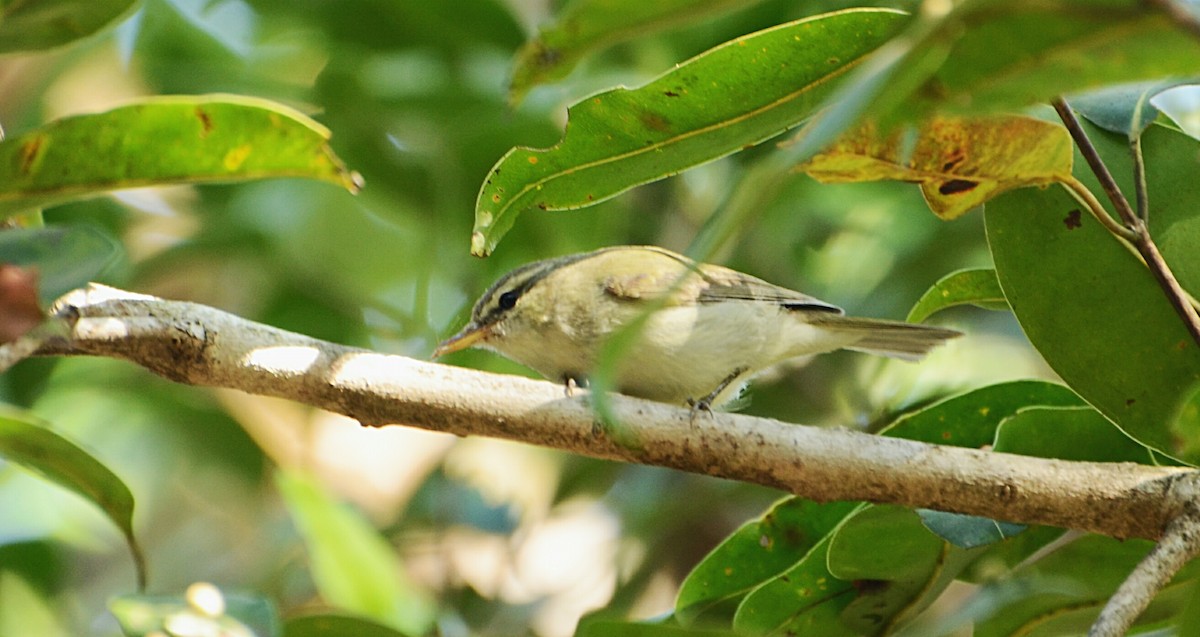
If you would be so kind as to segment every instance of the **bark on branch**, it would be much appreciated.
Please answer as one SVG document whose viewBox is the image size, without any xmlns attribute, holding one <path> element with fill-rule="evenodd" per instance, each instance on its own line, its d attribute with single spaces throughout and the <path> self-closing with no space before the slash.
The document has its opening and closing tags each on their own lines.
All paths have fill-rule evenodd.
<svg viewBox="0 0 1200 637">
<path fill-rule="evenodd" d="M 129 360 L 172 380 L 193 385 L 223 387 L 298 401 L 352 417 L 369 426 L 397 424 L 465 435 L 491 436 L 552 447 L 594 457 L 662 466 L 774 487 L 819 501 L 865 500 L 979 515 L 1013 522 L 1059 526 L 1124 538 L 1158 539 L 1169 523 L 1197 498 L 1197 471 L 1123 463 L 1069 462 L 934 445 L 843 430 L 815 428 L 737 414 L 717 413 L 692 418 L 688 409 L 614 395 L 615 415 L 639 444 L 619 445 L 596 426 L 586 391 L 569 398 L 556 384 L 459 368 L 333 344 L 259 324 L 203 305 L 159 299 L 94 285 L 65 296 L 54 310 L 62 326 L 35 346 L 38 355 L 94 355 Z M 5 347 L 17 355 L 20 343 Z"/>
</svg>

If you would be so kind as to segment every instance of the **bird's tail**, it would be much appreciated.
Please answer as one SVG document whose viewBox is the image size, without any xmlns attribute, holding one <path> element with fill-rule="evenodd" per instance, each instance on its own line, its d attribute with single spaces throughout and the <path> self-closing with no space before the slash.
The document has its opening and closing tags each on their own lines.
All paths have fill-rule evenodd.
<svg viewBox="0 0 1200 637">
<path fill-rule="evenodd" d="M 949 339 L 961 336 L 961 332 L 943 328 L 894 321 L 826 314 L 814 316 L 810 319 L 813 325 L 831 331 L 859 335 L 858 339 L 844 347 L 847 349 L 911 361 L 919 360 L 933 348 Z"/>
</svg>

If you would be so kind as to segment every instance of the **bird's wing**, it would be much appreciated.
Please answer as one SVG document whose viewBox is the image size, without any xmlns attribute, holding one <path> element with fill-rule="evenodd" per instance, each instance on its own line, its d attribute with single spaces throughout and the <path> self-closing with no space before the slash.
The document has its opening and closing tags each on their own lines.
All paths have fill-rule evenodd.
<svg viewBox="0 0 1200 637">
<path fill-rule="evenodd" d="M 803 293 L 772 284 L 752 276 L 718 266 L 704 265 L 702 274 L 707 284 L 700 291 L 697 300 L 702 303 L 710 303 L 731 300 L 751 301 L 773 303 L 792 310 L 813 310 L 842 314 L 841 308 Z"/>
<path fill-rule="evenodd" d="M 604 279 L 604 291 L 616 298 L 626 300 L 646 300 L 659 298 L 664 294 L 669 295 L 668 306 L 714 303 L 726 301 L 744 301 L 770 303 L 794 310 L 813 310 L 842 314 L 841 308 L 802 293 L 768 283 L 760 279 L 723 267 L 705 264 L 698 265 L 679 256 L 679 268 L 663 268 L 652 274 L 644 272 L 611 274 Z"/>
</svg>

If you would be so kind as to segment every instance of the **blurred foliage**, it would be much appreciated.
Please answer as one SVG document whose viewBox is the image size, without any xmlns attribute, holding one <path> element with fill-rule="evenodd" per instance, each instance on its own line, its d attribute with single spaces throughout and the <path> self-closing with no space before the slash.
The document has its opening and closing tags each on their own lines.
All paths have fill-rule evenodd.
<svg viewBox="0 0 1200 637">
<path fill-rule="evenodd" d="M 947 196 L 966 185 L 931 149 L 911 165 L 917 140 L 904 124 L 929 113 L 976 114 L 1001 107 L 1044 118 L 1032 105 L 1059 92 L 1106 87 L 1079 102 L 1104 130 L 1088 129 L 1128 190 L 1130 139 L 1145 151 L 1154 233 L 1186 288 L 1197 293 L 1197 141 L 1178 132 L 1189 113 L 1150 101 L 1169 75 L 1200 63 L 1200 44 L 1160 14 L 1133 0 L 861 2 L 913 13 L 849 12 L 836 17 L 886 16 L 901 33 L 856 65 L 820 47 L 848 44 L 844 32 L 808 39 L 803 59 L 831 69 L 795 110 L 766 108 L 781 100 L 775 65 L 748 72 L 755 60 L 788 65 L 791 25 L 748 40 L 744 35 L 860 3 L 769 0 L 745 3 L 489 0 L 143 0 L 0 0 L 0 52 L 0 119 L 9 140 L 0 144 L 0 202 L 24 227 L 0 243 L 3 262 L 38 266 L 46 296 L 92 279 L 147 293 L 196 301 L 316 337 L 422 358 L 459 325 L 474 296 L 502 273 L 526 261 L 614 244 L 654 244 L 695 253 L 871 316 L 901 317 L 911 310 L 969 333 L 916 366 L 840 352 L 760 377 L 743 411 L 796 422 L 847 426 L 930 442 L 1079 459 L 1167 462 L 1198 457 L 1197 354 L 1142 265 L 1058 188 L 1016 190 L 949 224 L 933 216 L 919 189 L 899 182 L 819 185 L 793 168 L 867 115 L 879 120 L 888 162 Z M 784 499 L 766 489 L 649 467 L 618 465 L 515 444 L 391 428 L 376 430 L 284 401 L 174 385 L 119 361 L 27 360 L 0 377 L 0 396 L 20 414 L 0 455 L 0 634 L 49 636 L 219 629 L 251 635 L 527 634 L 666 635 L 808 628 L 814 634 L 947 634 L 973 624 L 979 634 L 1066 634 L 1080 629 L 1149 545 L 885 507 Z M 569 124 L 592 145 L 554 150 L 559 174 L 600 159 L 616 166 L 560 207 L 587 210 L 549 213 L 530 196 L 512 208 L 511 229 L 487 261 L 469 257 L 474 211 L 498 160 L 528 162 L 561 141 Z M 1195 620 L 1193 567 L 1162 594 L 1143 620 L 1148 630 Z M 986 131 L 992 154 L 969 140 L 954 150 L 984 172 L 1023 150 L 1008 129 Z M 660 150 L 686 137 L 659 161 L 632 163 L 600 133 L 654 131 Z M 148 595 L 134 594 L 135 568 L 124 547 L 130 517 L 149 569 Z M 665 93 L 727 78 L 733 89 L 698 107 Z M 530 372 L 484 352 L 460 352 L 449 362 L 514 374 Z M 1007 186 L 1064 179 L 1061 160 L 1048 173 L 1002 175 Z M 1059 127 L 1025 117 L 1038 139 L 1066 149 Z M 798 141 L 784 147 L 758 141 L 803 124 Z M 214 582 L 217 607 L 193 596 L 198 581 Z M 544 175 L 505 170 L 510 190 Z M 621 98 L 621 108 L 581 110 L 579 106 Z M 966 602 L 929 605 L 945 589 Z M 772 116 L 743 131 L 748 111 Z M 866 54 L 875 44 L 857 41 L 846 55 Z M 1096 189 L 1079 160 L 1073 174 Z"/>
</svg>

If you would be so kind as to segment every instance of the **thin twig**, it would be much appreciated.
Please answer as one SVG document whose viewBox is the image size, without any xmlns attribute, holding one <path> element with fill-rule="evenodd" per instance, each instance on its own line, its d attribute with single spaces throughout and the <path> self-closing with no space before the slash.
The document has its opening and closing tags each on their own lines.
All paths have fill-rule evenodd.
<svg viewBox="0 0 1200 637">
<path fill-rule="evenodd" d="M 1118 186 L 1115 180 L 1087 135 L 1081 124 L 1063 97 L 1054 98 L 1052 104 L 1094 174 L 1125 225 L 1135 232 L 1138 218 Z"/>
<path fill-rule="evenodd" d="M 1196 344 L 1200 347 L 1200 317 L 1188 294 L 1182 287 L 1167 264 L 1152 238 L 1145 222 L 1131 207 L 1078 120 L 1064 98 L 1058 97 L 1053 100 L 1052 104 L 1122 220 L 1125 229 L 1115 234 L 1131 242 L 1141 255 L 1150 271 L 1158 282 Z M 1126 231 L 1133 234 L 1131 239 Z M 1098 215 L 1100 211 L 1092 211 Z"/>
<path fill-rule="evenodd" d="M 1162 538 L 1134 569 L 1109 600 L 1088 633 L 1089 637 L 1122 637 L 1157 594 L 1186 563 L 1200 554 L 1200 517 L 1192 506 L 1187 512 L 1180 515 L 1168 525 Z"/>
</svg>

